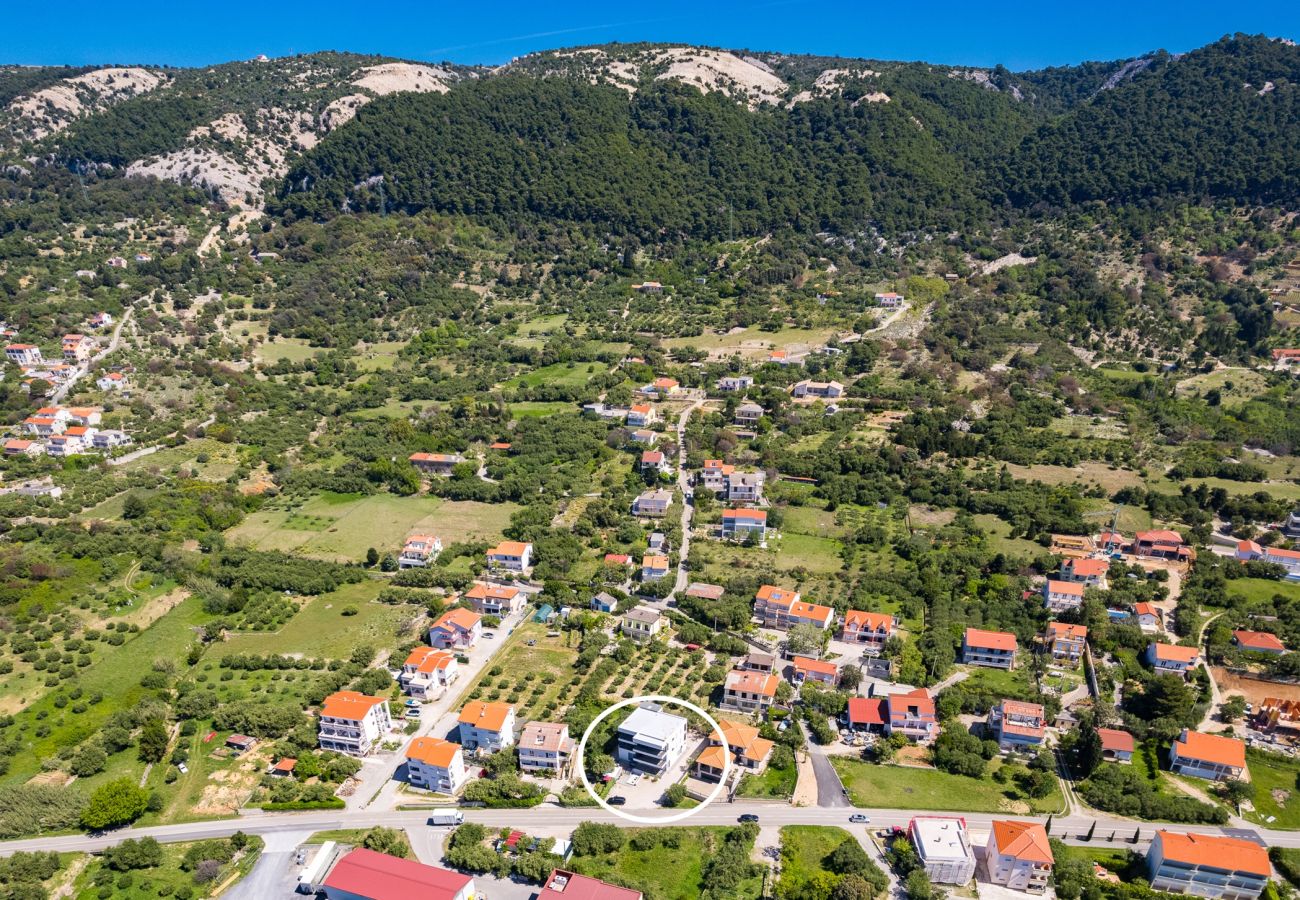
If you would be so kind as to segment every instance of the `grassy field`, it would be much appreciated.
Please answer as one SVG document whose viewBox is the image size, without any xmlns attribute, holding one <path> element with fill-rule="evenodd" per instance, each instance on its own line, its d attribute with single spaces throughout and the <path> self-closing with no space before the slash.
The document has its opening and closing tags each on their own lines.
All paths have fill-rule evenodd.
<svg viewBox="0 0 1300 900">
<path fill-rule="evenodd" d="M 379 580 L 343 585 L 338 591 L 313 598 L 277 632 L 244 633 L 234 634 L 214 648 L 216 655 L 249 654 L 299 654 L 309 657 L 346 659 L 357 645 L 366 643 L 381 646 L 393 643 L 401 626 L 415 617 L 423 621 L 423 611 L 407 606 L 371 603 L 384 585 Z M 348 608 L 356 608 L 356 615 L 343 615 Z"/>
<path fill-rule="evenodd" d="M 776 567 L 782 571 L 803 568 L 815 573 L 831 574 L 839 571 L 844 567 L 840 554 L 843 545 L 837 540 L 789 531 L 784 531 L 776 545 Z"/>
<path fill-rule="evenodd" d="M 511 414 L 517 417 L 542 417 L 567 412 L 577 411 L 577 405 L 572 403 L 558 401 L 554 402 L 540 401 L 523 401 L 510 403 L 509 408 Z"/>
<path fill-rule="evenodd" d="M 830 757 L 856 806 L 905 809 L 928 809 L 973 812 L 1005 812 L 1021 814 L 1059 812 L 1064 802 L 1058 786 L 1045 798 L 1034 800 L 1019 799 L 1014 787 L 1000 785 L 989 777 L 974 779 L 930 769 L 874 764 L 843 757 Z"/>
<path fill-rule="evenodd" d="M 983 532 L 988 536 L 989 544 L 993 549 L 1011 556 L 1038 556 L 1044 553 L 1045 549 L 1037 543 L 1021 538 L 1009 538 L 1010 524 L 994 514 L 982 513 L 972 517 Z"/>
<path fill-rule="evenodd" d="M 305 339 L 289 338 L 278 338 L 273 341 L 260 344 L 255 353 L 255 359 L 258 364 L 269 365 L 285 360 L 294 363 L 303 362 L 315 356 L 324 352 L 323 348 L 312 348 Z"/>
<path fill-rule="evenodd" d="M 1210 488 L 1221 488 L 1231 495 L 1251 495 L 1261 491 L 1266 492 L 1276 499 L 1291 501 L 1300 500 L 1300 485 L 1294 482 L 1284 481 L 1246 482 L 1211 477 L 1190 479 L 1185 482 L 1194 486 L 1203 484 Z"/>
<path fill-rule="evenodd" d="M 787 327 L 775 332 L 764 331 L 757 325 L 732 333 L 709 333 L 692 337 L 670 338 L 662 342 L 668 348 L 687 346 L 714 352 L 739 352 L 743 355 L 765 355 L 768 348 L 783 348 L 795 345 L 802 345 L 809 348 L 825 344 L 835 330 L 830 328 L 808 330 L 799 328 Z"/>
<path fill-rule="evenodd" d="M 1238 405 L 1259 396 L 1267 390 L 1267 379 L 1263 374 L 1249 369 L 1223 369 L 1206 373 L 1198 374 L 1179 381 L 1176 386 L 1177 396 L 1202 395 L 1211 390 L 1220 390 L 1222 405 Z"/>
<path fill-rule="evenodd" d="M 724 840 L 727 828 L 714 827 L 668 828 L 679 838 L 677 847 L 656 846 L 645 850 L 633 850 L 630 844 L 615 853 L 598 856 L 574 856 L 570 862 L 577 872 L 599 878 L 613 878 L 617 883 L 633 885 L 644 893 L 646 900 L 673 900 L 702 896 L 707 886 L 702 882 L 704 866 L 714 846 Z M 749 900 L 761 896 L 762 876 L 744 880 L 734 890 L 722 891 L 713 886 L 707 895 L 716 900 Z"/>
<path fill-rule="evenodd" d="M 507 388 L 517 388 L 525 386 L 557 385 L 570 386 L 581 386 L 591 379 L 608 371 L 608 364 L 596 362 L 578 362 L 574 363 L 559 363 L 535 369 L 516 376 L 504 382 L 500 387 Z"/>
<path fill-rule="evenodd" d="M 1035 465 L 1029 466 L 1007 465 L 1008 470 L 1018 479 L 1038 481 L 1051 485 L 1074 483 L 1083 484 L 1099 484 L 1110 495 L 1125 487 L 1141 487 L 1144 481 L 1136 471 L 1114 468 L 1105 463 L 1094 461 L 1084 461 L 1075 466 Z"/>
<path fill-rule="evenodd" d="M 392 369 L 396 362 L 400 351 L 406 346 L 405 342 L 378 342 L 367 346 L 354 357 L 359 371 L 384 371 Z"/>
<path fill-rule="evenodd" d="M 759 798 L 788 798 L 793 795 L 797 778 L 797 766 L 792 766 L 782 769 L 769 766 L 761 775 L 745 775 L 737 792 L 740 797 Z"/>
<path fill-rule="evenodd" d="M 816 892 L 807 883 L 825 871 L 824 860 L 844 842 L 853 840 L 852 834 L 842 828 L 826 826 L 793 825 L 780 828 L 781 848 L 781 873 L 777 890 L 778 896 L 791 897 L 812 896 Z"/>
<path fill-rule="evenodd" d="M 1248 751 L 1247 762 L 1251 780 L 1256 788 L 1254 802 L 1255 811 L 1246 814 L 1246 818 L 1270 828 L 1287 829 L 1300 829 L 1300 761 L 1274 754 L 1261 753 L 1252 749 Z"/>
<path fill-rule="evenodd" d="M 274 504 L 252 514 L 228 533 L 232 541 L 260 549 L 272 549 L 338 561 L 360 561 L 369 547 L 396 553 L 410 532 L 436 533 L 446 545 L 457 542 L 498 539 L 517 507 L 513 504 L 487 504 L 471 501 L 448 501 L 425 495 L 399 497 L 388 493 L 365 496 L 326 493 L 294 506 Z"/>
<path fill-rule="evenodd" d="M 1300 583 L 1267 579 L 1251 578 L 1243 578 L 1227 581 L 1227 593 L 1232 596 L 1239 597 L 1249 601 L 1270 601 L 1274 595 L 1279 594 L 1295 599 L 1300 599 Z"/>
<path fill-rule="evenodd" d="M 195 897 L 211 896 L 213 890 L 235 877 L 250 872 L 260 853 L 262 845 L 261 839 L 254 837 L 242 853 L 223 867 L 214 879 L 204 886 L 196 884 L 193 873 L 182 870 L 181 862 L 191 844 L 172 844 L 163 846 L 163 862 L 160 866 L 129 872 L 121 873 L 110 870 L 101 858 L 94 856 L 76 878 L 70 896 L 76 900 L 96 900 L 107 896 L 119 900 L 155 900 L 160 897 L 174 896 L 179 889 L 186 886 L 190 887 Z M 100 885 L 109 885 L 109 893 L 102 893 Z"/>
</svg>

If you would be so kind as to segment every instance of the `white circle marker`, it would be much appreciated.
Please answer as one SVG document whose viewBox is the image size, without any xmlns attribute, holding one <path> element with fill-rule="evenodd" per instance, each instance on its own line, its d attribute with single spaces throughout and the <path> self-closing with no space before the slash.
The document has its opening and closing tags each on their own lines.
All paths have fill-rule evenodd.
<svg viewBox="0 0 1300 900">
<path fill-rule="evenodd" d="M 729 751 L 723 754 L 724 763 L 721 777 L 711 793 L 698 806 L 664 817 L 651 817 L 635 815 L 612 807 L 595 791 L 586 774 L 584 762 L 587 743 L 590 736 L 599 723 L 616 711 L 624 707 L 649 702 L 665 703 L 684 707 L 702 717 L 723 742 L 726 749 L 725 738 L 719 724 L 702 708 L 682 699 L 661 695 L 644 695 L 619 701 L 603 711 L 589 724 L 582 737 L 578 751 L 578 770 L 583 786 L 591 797 L 606 811 L 631 822 L 650 825 L 665 824 L 683 820 L 703 810 L 719 796 L 731 772 L 732 764 Z"/>
</svg>

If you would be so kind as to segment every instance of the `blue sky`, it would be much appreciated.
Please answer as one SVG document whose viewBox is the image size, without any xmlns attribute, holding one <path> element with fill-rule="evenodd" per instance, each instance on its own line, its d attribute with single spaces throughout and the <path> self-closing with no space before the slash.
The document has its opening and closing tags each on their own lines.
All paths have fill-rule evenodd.
<svg viewBox="0 0 1300 900">
<path fill-rule="evenodd" d="M 539 49 L 614 41 L 650 40 L 706 44 L 749 49 L 979 65 L 1003 64 L 1018 69 L 1133 56 L 1152 49 L 1187 50 L 1237 31 L 1300 39 L 1300 3 L 1149 2 L 1104 0 L 1027 3 L 981 0 L 905 3 L 790 0 L 615 2 L 467 2 L 335 2 L 296 3 L 241 0 L 95 3 L 73 0 L 58 3 L 5 1 L 0 17 L 0 62 L 32 64 L 146 63 L 200 65 L 267 54 L 271 57 L 333 48 L 422 60 L 493 64 Z"/>
</svg>

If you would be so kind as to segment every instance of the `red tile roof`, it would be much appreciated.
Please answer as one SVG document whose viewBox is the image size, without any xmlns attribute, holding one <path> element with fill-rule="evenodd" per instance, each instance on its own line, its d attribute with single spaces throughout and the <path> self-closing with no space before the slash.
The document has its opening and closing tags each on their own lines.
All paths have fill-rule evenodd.
<svg viewBox="0 0 1300 900">
<path fill-rule="evenodd" d="M 1074 640 L 1081 640 L 1086 639 L 1088 632 L 1087 627 L 1083 625 L 1053 621 L 1048 624 L 1048 634 L 1050 639 L 1055 640 L 1069 639 Z"/>
<path fill-rule="evenodd" d="M 1063 568 L 1068 567 L 1075 577 L 1084 577 L 1095 578 L 1105 575 L 1108 571 L 1110 563 L 1106 559 L 1086 558 L 1070 560 L 1065 563 Z"/>
<path fill-rule="evenodd" d="M 1195 663 L 1199 658 L 1199 648 L 1176 645 L 1160 642 L 1156 642 L 1151 645 L 1156 660 L 1170 662 Z"/>
<path fill-rule="evenodd" d="M 801 656 L 795 656 L 793 660 L 793 665 L 796 671 L 804 670 L 802 671 L 828 675 L 838 675 L 838 668 L 834 663 L 823 661 Z"/>
<path fill-rule="evenodd" d="M 1031 822 L 996 820 L 992 822 L 992 832 L 999 853 L 1027 862 L 1047 865 L 1051 865 L 1054 860 L 1045 828 L 1042 824 Z"/>
<path fill-rule="evenodd" d="M 1245 743 L 1239 739 L 1185 730 L 1179 740 L 1174 741 L 1173 748 L 1178 756 L 1228 767 L 1246 768 Z"/>
<path fill-rule="evenodd" d="M 1071 596 L 1082 597 L 1084 593 L 1084 585 L 1080 583 L 1059 580 L 1049 579 L 1046 584 L 1048 593 L 1060 594 Z"/>
<path fill-rule="evenodd" d="M 409 744 L 405 755 L 407 760 L 414 760 L 438 768 L 449 768 L 462 749 L 460 744 L 434 737 L 423 736 L 416 738 Z"/>
<path fill-rule="evenodd" d="M 473 880 L 470 876 L 361 848 L 352 850 L 338 861 L 323 882 L 324 887 L 374 900 L 408 900 L 413 897 L 419 897 L 423 900 L 451 900 Z"/>
<path fill-rule="evenodd" d="M 766 523 L 767 514 L 764 510 L 742 509 L 729 509 L 724 511 L 722 515 L 724 519 L 730 518 L 735 519 L 744 519 L 762 522 Z"/>
<path fill-rule="evenodd" d="M 1272 874 L 1267 848 L 1251 841 L 1221 836 L 1204 834 L 1186 834 L 1159 830 L 1157 834 L 1165 859 L 1195 866 L 1202 866 L 1248 873 L 1267 878 Z"/>
<path fill-rule="evenodd" d="M 321 710 L 321 715 L 327 717 L 358 721 L 363 719 L 373 706 L 387 702 L 384 698 L 365 695 L 355 691 L 338 691 L 325 698 Z"/>
<path fill-rule="evenodd" d="M 1098 728 L 1097 732 L 1100 737 L 1103 750 L 1114 752 L 1133 752 L 1135 748 L 1135 739 L 1133 735 L 1123 730 L 1107 728 Z"/>
<path fill-rule="evenodd" d="M 1015 651 L 1017 647 L 1017 640 L 1014 634 L 972 628 L 967 628 L 965 634 L 965 645 L 971 647 L 1004 651 Z"/>
<path fill-rule="evenodd" d="M 1236 643 L 1244 649 L 1250 650 L 1272 652 L 1285 652 L 1285 645 L 1276 635 L 1266 632 L 1238 630 L 1233 632 Z"/>
<path fill-rule="evenodd" d="M 848 700 L 848 716 L 851 725 L 861 725 L 870 726 L 883 725 L 888 719 L 887 702 L 885 698 L 869 698 L 855 697 Z"/>
<path fill-rule="evenodd" d="M 844 626 L 846 630 L 861 630 L 878 631 L 883 629 L 887 633 L 892 632 L 893 616 L 887 613 L 868 612 L 857 610 L 849 610 L 844 616 Z"/>
<path fill-rule="evenodd" d="M 547 878 L 537 900 L 642 900 L 642 893 L 633 889 L 612 885 L 591 877 L 556 869 Z"/>
</svg>

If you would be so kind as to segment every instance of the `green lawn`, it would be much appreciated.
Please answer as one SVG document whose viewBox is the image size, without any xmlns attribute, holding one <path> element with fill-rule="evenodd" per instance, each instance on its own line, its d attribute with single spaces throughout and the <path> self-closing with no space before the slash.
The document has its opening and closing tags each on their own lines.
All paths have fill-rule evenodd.
<svg viewBox="0 0 1300 900">
<path fill-rule="evenodd" d="M 310 346 L 308 340 L 293 338 L 278 338 L 273 341 L 260 344 L 255 352 L 256 362 L 263 364 L 273 364 L 283 360 L 296 363 L 305 361 L 317 355 L 325 352 L 324 348 L 315 348 Z"/>
<path fill-rule="evenodd" d="M 424 612 L 411 607 L 371 602 L 384 586 L 382 581 L 369 581 L 345 585 L 337 591 L 313 598 L 277 632 L 244 633 L 234 634 L 210 651 L 219 656 L 238 654 L 301 654 L 308 657 L 346 659 L 357 645 L 367 643 L 377 646 L 393 644 L 400 624 Z M 343 615 L 348 608 L 356 608 L 356 615 Z"/>
<path fill-rule="evenodd" d="M 568 402 L 526 401 L 509 403 L 509 409 L 511 414 L 517 417 L 542 417 L 577 410 L 577 405 Z"/>
<path fill-rule="evenodd" d="M 990 777 L 975 779 L 930 769 L 874 764 L 844 757 L 829 757 L 849 792 L 855 806 L 884 808 L 945 810 L 971 812 L 1004 812 L 1020 814 L 1060 811 L 1063 801 L 1058 787 L 1044 799 L 1031 800 L 1014 799 L 1015 788 L 998 784 Z"/>
<path fill-rule="evenodd" d="M 1250 777 L 1256 789 L 1254 801 L 1255 812 L 1245 815 L 1251 820 L 1270 828 L 1285 829 L 1300 829 L 1300 761 L 1273 754 L 1269 754 L 1249 749 L 1247 761 Z"/>
<path fill-rule="evenodd" d="M 1241 578 L 1227 581 L 1227 593 L 1232 596 L 1239 597 L 1247 601 L 1269 601 L 1277 593 L 1293 599 L 1300 599 L 1300 583 L 1256 578 Z"/>
<path fill-rule="evenodd" d="M 779 540 L 775 544 L 777 552 L 776 564 L 779 569 L 786 571 L 797 568 L 804 568 L 811 572 L 828 574 L 840 571 L 843 567 L 843 562 L 840 556 L 842 545 L 838 540 L 787 531 L 783 531 Z"/>
<path fill-rule="evenodd" d="M 1035 542 L 1020 538 L 1009 538 L 1010 524 L 996 515 L 986 513 L 973 516 L 974 520 L 983 532 L 988 536 L 989 544 L 995 551 L 999 551 L 1011 556 L 1037 556 L 1044 553 L 1045 549 Z"/>
<path fill-rule="evenodd" d="M 372 545 L 382 552 L 398 552 L 408 533 L 425 532 L 439 536 L 445 544 L 478 540 L 497 541 L 517 506 L 509 503 L 489 504 L 472 501 L 449 501 L 426 495 L 403 497 L 390 494 L 363 496 L 324 493 L 301 504 L 275 503 L 252 514 L 228 533 L 232 541 L 260 549 L 277 550 L 337 561 L 358 561 Z"/>
<path fill-rule="evenodd" d="M 701 897 L 706 889 L 711 900 L 753 900 L 761 895 L 762 876 L 745 879 L 736 888 L 727 891 L 703 884 L 703 869 L 713 847 L 723 841 L 729 829 L 720 827 L 679 828 L 631 830 L 633 836 L 639 831 L 663 831 L 673 833 L 677 838 L 678 847 L 657 846 L 643 850 L 633 849 L 630 842 L 617 852 L 598 856 L 574 856 L 570 862 L 575 871 L 594 877 L 616 880 L 620 884 L 631 885 L 644 893 L 646 900 L 675 900 Z"/>
<path fill-rule="evenodd" d="M 779 896 L 792 898 L 815 895 L 816 891 L 807 883 L 826 870 L 824 862 L 829 855 L 844 842 L 855 840 L 849 832 L 839 827 L 827 826 L 791 825 L 780 828 L 781 844 L 781 864 L 782 868 L 777 890 Z"/>
<path fill-rule="evenodd" d="M 1250 482 L 1238 481 L 1212 477 L 1204 478 L 1188 479 L 1186 483 L 1195 486 L 1203 484 L 1210 488 L 1221 488 L 1231 496 L 1252 495 L 1261 491 L 1266 492 L 1275 499 L 1289 501 L 1300 500 L 1300 484 L 1282 481 Z"/>
<path fill-rule="evenodd" d="M 607 364 L 598 362 L 575 362 L 573 363 L 558 363 L 548 366 L 537 368 L 513 377 L 502 383 L 502 388 L 518 388 L 524 386 L 558 385 L 565 386 L 584 386 L 590 379 L 606 373 L 609 368 Z"/>
<path fill-rule="evenodd" d="M 745 775 L 738 790 L 738 796 L 753 798 L 788 798 L 792 796 L 797 781 L 797 766 L 780 769 L 769 765 L 761 775 Z"/>
</svg>

